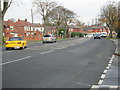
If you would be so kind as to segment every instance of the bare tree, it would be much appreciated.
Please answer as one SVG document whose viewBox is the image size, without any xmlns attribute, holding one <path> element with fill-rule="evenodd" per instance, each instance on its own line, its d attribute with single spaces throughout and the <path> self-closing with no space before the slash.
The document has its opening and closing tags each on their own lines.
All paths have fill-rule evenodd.
<svg viewBox="0 0 120 90">
<path fill-rule="evenodd" d="M 120 0 L 118 3 L 118 38 L 120 38 Z"/>
<path fill-rule="evenodd" d="M 58 5 L 56 4 L 58 3 L 45 0 L 36 0 L 33 2 L 33 6 L 36 8 L 36 12 L 41 15 L 44 23 L 44 31 L 46 32 L 45 28 L 46 26 L 46 22 L 49 15 L 50 10 L 51 10 Z"/>
<path fill-rule="evenodd" d="M 49 18 L 48 19 L 49 23 L 51 23 L 56 27 L 57 31 L 57 38 L 58 36 L 58 32 L 60 31 L 58 31 L 61 24 L 63 24 L 64 20 L 64 12 L 63 14 L 64 7 L 62 6 L 57 6 L 57 7 L 51 10 L 49 14 Z"/>
<path fill-rule="evenodd" d="M 111 1 L 107 4 L 109 5 L 104 6 L 101 10 L 101 21 L 106 23 L 107 25 L 110 29 L 110 36 L 112 39 L 112 31 L 115 31 L 115 24 L 117 21 L 118 13 L 117 6 L 116 2 Z"/>
<path fill-rule="evenodd" d="M 3 25 L 4 17 L 6 12 L 10 6 L 12 2 L 12 0 L 1 0 L 3 1 L 0 0 L 0 43 L 2 43 L 3 29 Z"/>
<path fill-rule="evenodd" d="M 58 37 L 58 32 L 60 31 L 58 31 L 60 26 L 63 25 L 67 26 L 66 27 L 66 34 L 68 30 L 67 24 L 68 25 L 73 19 L 75 14 L 73 14 L 75 13 L 67 9 L 62 6 L 57 6 L 57 7 L 51 10 L 49 14 L 49 19 L 48 17 L 49 21 L 49 22 L 53 23 L 56 27 L 57 31 L 57 35 Z"/>
<path fill-rule="evenodd" d="M 64 23 L 66 27 L 66 35 L 65 33 L 66 36 L 64 37 L 68 37 L 68 26 L 72 21 L 75 17 L 76 15 L 74 12 L 68 9 L 64 9 L 63 11 L 64 15 Z"/>
</svg>

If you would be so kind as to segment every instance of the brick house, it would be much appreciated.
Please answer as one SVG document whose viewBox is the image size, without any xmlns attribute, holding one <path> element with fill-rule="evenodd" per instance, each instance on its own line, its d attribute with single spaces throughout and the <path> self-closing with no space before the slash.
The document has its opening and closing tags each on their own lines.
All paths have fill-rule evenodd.
<svg viewBox="0 0 120 90">
<path fill-rule="evenodd" d="M 6 21 L 4 23 L 4 27 L 3 36 L 7 37 L 5 38 L 8 39 L 9 37 L 13 37 L 16 32 L 14 28 L 14 22 L 11 20 Z"/>
<path fill-rule="evenodd" d="M 42 38 L 42 32 L 41 32 L 39 28 L 38 30 L 38 26 L 32 24 L 27 21 L 27 19 L 23 20 L 18 19 L 16 22 L 11 21 L 9 20 L 4 22 L 4 37 L 6 37 L 6 39 L 7 39 L 14 36 L 16 37 L 19 36 L 17 37 L 22 37 L 26 40 L 30 41 L 31 40 L 41 40 Z"/>
<path fill-rule="evenodd" d="M 84 33 L 88 33 L 87 34 L 91 33 L 95 34 L 96 33 L 107 32 L 108 35 L 109 33 L 109 29 L 108 28 L 104 26 L 100 26 L 92 25 L 93 26 L 85 27 L 84 29 Z"/>
</svg>

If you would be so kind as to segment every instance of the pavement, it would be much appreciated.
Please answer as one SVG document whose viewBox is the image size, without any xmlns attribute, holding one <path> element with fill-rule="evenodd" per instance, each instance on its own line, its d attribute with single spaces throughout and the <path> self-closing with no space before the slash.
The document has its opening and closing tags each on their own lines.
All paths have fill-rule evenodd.
<svg viewBox="0 0 120 90">
<path fill-rule="evenodd" d="M 120 45 L 120 41 L 117 39 L 111 39 L 116 46 L 116 49 L 114 55 L 112 55 L 112 56 L 107 67 L 106 68 L 103 72 L 103 74 L 101 76 L 101 80 L 99 80 L 98 85 L 93 85 L 92 87 L 93 89 L 91 90 L 120 90 L 120 81 L 119 83 L 120 79 L 119 71 L 120 69 L 119 65 L 120 63 L 119 64 L 120 60 L 119 62 L 120 55 L 120 51 L 119 47 Z"/>
</svg>

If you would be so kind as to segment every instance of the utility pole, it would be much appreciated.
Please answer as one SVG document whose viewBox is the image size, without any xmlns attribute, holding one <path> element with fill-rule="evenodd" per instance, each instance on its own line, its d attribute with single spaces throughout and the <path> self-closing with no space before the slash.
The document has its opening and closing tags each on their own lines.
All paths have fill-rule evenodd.
<svg viewBox="0 0 120 90">
<path fill-rule="evenodd" d="M 31 13 L 32 23 L 33 25 L 33 10 L 31 8 Z"/>
<path fill-rule="evenodd" d="M 34 32 L 34 26 L 33 14 L 33 10 L 31 8 L 31 17 L 32 21 L 33 31 Z M 34 33 L 33 34 L 33 39 L 35 39 L 35 33 Z"/>
</svg>

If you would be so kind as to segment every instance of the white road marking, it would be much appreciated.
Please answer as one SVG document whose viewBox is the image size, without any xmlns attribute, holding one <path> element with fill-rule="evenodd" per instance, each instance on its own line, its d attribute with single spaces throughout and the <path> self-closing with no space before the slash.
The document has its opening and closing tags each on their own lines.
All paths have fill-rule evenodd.
<svg viewBox="0 0 120 90">
<path fill-rule="evenodd" d="M 112 64 L 112 61 L 109 61 L 109 64 Z"/>
<path fill-rule="evenodd" d="M 107 70 L 111 68 L 109 67 L 108 65 L 106 68 Z"/>
<path fill-rule="evenodd" d="M 102 73 L 106 74 L 108 70 L 104 70 L 104 72 Z"/>
<path fill-rule="evenodd" d="M 114 58 L 114 55 L 113 54 L 111 60 L 115 59 Z"/>
<path fill-rule="evenodd" d="M 101 77 L 103 80 L 105 78 L 105 74 L 102 74 Z"/>
<path fill-rule="evenodd" d="M 92 85 L 91 89 L 89 90 L 100 90 L 98 89 L 103 90 L 101 89 L 105 88 L 109 90 L 118 90 L 118 87 L 120 86 L 108 85 Z"/>
<path fill-rule="evenodd" d="M 112 60 L 111 58 L 110 62 L 114 61 Z"/>
<path fill-rule="evenodd" d="M 108 64 L 109 68 L 111 65 L 112 64 Z"/>
<path fill-rule="evenodd" d="M 103 80 L 99 80 L 98 84 L 101 85 L 103 82 Z"/>
<path fill-rule="evenodd" d="M 56 50 L 52 50 L 48 51 L 40 53 L 40 54 L 44 54 L 49 53 L 54 51 Z"/>
<path fill-rule="evenodd" d="M 30 58 L 32 56 L 29 56 L 19 59 L 7 62 L 3 63 L 0 64 L 1 65 L 9 64 L 14 62 L 21 61 L 25 59 Z"/>
<path fill-rule="evenodd" d="M 117 90 L 118 86 L 110 86 L 110 89 L 108 90 Z"/>
<path fill-rule="evenodd" d="M 95 90 L 99 88 L 99 85 L 92 85 L 91 89 L 89 90 Z"/>
</svg>

